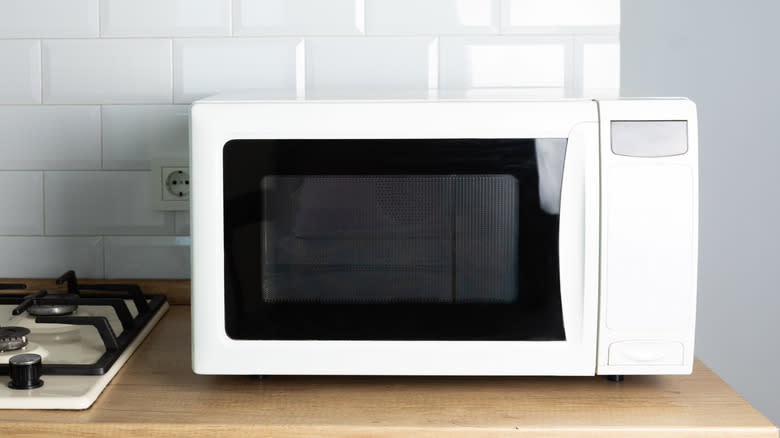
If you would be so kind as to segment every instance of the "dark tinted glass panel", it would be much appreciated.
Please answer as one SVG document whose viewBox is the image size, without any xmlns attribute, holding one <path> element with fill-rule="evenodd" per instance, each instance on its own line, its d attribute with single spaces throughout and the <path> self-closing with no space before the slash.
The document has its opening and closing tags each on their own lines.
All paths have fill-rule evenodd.
<svg viewBox="0 0 780 438">
<path fill-rule="evenodd" d="M 263 298 L 268 303 L 301 302 L 334 303 L 383 303 L 514 302 L 518 296 L 517 268 L 518 254 L 518 181 L 513 175 L 463 175 L 321 176 L 267 176 L 263 178 L 264 205 L 262 213 L 264 217 L 286 217 L 292 220 L 263 222 L 264 256 L 262 262 Z"/>
<path fill-rule="evenodd" d="M 516 340 L 564 340 L 558 273 L 558 210 L 566 140 L 526 140 L 462 139 L 456 140 L 233 140 L 224 149 L 226 309 L 226 331 L 237 339 Z"/>
</svg>

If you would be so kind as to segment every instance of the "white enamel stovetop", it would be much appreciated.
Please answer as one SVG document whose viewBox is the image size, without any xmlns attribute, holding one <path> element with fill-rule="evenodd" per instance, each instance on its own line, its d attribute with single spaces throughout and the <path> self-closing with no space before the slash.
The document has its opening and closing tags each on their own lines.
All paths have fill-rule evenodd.
<svg viewBox="0 0 780 438">
<path fill-rule="evenodd" d="M 85 409 L 90 407 L 108 384 L 168 309 L 168 304 L 164 303 L 148 324 L 142 330 L 105 374 L 97 376 L 75 376 L 43 375 L 44 386 L 36 389 L 26 390 L 10 389 L 7 384 L 11 379 L 7 376 L 0 376 L 0 409 Z M 36 324 L 33 317 L 26 313 L 16 316 L 10 314 L 15 305 L 0 305 L 0 326 L 21 326 L 29 328 L 31 332 L 28 336 L 28 345 L 21 350 L 0 353 L 0 363 L 7 363 L 11 356 L 24 353 L 36 353 L 42 357 L 42 363 L 77 364 L 88 364 L 95 363 L 105 351 L 102 341 L 95 327 L 58 324 Z M 74 315 L 87 316 L 106 316 L 117 336 L 122 332 L 121 324 L 112 307 L 108 306 L 81 306 Z M 138 314 L 132 300 L 125 300 L 133 318 Z"/>
</svg>

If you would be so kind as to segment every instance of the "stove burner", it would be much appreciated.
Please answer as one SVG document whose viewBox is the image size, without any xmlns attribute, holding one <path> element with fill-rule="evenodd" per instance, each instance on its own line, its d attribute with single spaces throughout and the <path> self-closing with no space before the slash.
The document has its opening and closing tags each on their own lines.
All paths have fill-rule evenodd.
<svg viewBox="0 0 780 438">
<path fill-rule="evenodd" d="M 79 284 L 74 271 L 69 271 L 56 280 L 57 285 L 65 285 L 68 289 L 51 293 L 45 289 L 32 294 L 14 293 L 0 293 L 0 304 L 16 306 L 10 311 L 12 316 L 34 325 L 32 331 L 37 337 L 26 346 L 28 350 L 42 339 L 42 334 L 62 335 L 60 331 L 63 326 L 81 327 L 93 326 L 103 344 L 103 353 L 95 362 L 87 364 L 59 363 L 49 363 L 42 365 L 42 372 L 46 374 L 67 375 L 104 375 L 141 333 L 150 322 L 159 317 L 159 312 L 165 306 L 166 296 L 159 294 L 144 295 L 139 285 L 114 283 L 110 284 Z M 26 336 L 29 331 L 19 332 L 20 326 L 9 332 L 8 347 L 16 347 L 22 341 L 26 341 Z M 94 315 L 88 313 L 92 306 L 111 307 L 113 312 L 112 316 Z M 0 375 L 8 375 L 11 364 L 0 362 Z M 24 289 L 23 285 L 0 285 L 0 288 Z M 80 330 L 75 329 L 75 336 L 66 342 L 78 342 Z M 122 329 L 117 334 L 113 325 L 117 319 Z M 82 314 L 72 313 L 78 308 L 88 310 Z M 63 342 L 59 341 L 55 342 L 58 346 Z M 14 324 L 18 326 L 27 324 Z"/>
<path fill-rule="evenodd" d="M 78 307 L 78 303 L 80 299 L 80 295 L 76 293 L 59 293 L 51 294 L 46 290 L 41 290 L 34 294 L 25 295 L 21 303 L 12 310 L 12 315 L 19 315 L 27 311 L 30 315 L 37 316 L 65 316 L 73 313 Z"/>
<path fill-rule="evenodd" d="M 23 327 L 8 326 L 0 328 L 0 352 L 5 352 L 18 350 L 24 347 L 28 344 L 27 336 L 30 332 L 30 330 Z"/>
<path fill-rule="evenodd" d="M 47 303 L 47 301 L 66 299 L 72 299 L 76 302 L 80 296 L 68 293 L 63 293 L 61 294 L 49 294 L 36 299 L 32 305 L 27 310 L 28 313 L 35 316 L 62 316 L 71 314 L 78 308 L 78 304 L 61 304 Z"/>
</svg>

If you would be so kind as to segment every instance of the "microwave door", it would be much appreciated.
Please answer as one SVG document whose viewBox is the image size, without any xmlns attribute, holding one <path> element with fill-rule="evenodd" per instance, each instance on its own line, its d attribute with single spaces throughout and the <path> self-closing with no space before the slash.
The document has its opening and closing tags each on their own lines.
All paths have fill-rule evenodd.
<svg viewBox="0 0 780 438">
<path fill-rule="evenodd" d="M 566 340 L 561 305 L 558 249 L 560 198 L 566 139 L 441 139 L 433 140 L 233 140 L 224 147 L 226 318 L 228 335 L 234 339 L 291 340 Z"/>
</svg>

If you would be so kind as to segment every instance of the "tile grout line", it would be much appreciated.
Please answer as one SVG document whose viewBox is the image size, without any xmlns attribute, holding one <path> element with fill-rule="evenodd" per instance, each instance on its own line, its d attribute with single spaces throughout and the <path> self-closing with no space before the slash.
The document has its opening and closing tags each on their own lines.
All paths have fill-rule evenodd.
<svg viewBox="0 0 780 438">
<path fill-rule="evenodd" d="M 305 38 L 300 38 L 300 42 L 296 46 L 296 54 L 295 58 L 296 70 L 295 76 L 296 88 L 296 95 L 305 94 L 307 87 L 306 80 L 307 82 L 307 42 Z"/>
<path fill-rule="evenodd" d="M 102 258 L 102 264 L 101 268 L 102 270 L 101 274 L 103 278 L 109 278 L 107 277 L 106 268 L 106 240 L 105 235 L 100 235 L 100 238 L 102 255 L 101 260 Z"/>
<path fill-rule="evenodd" d="M 571 34 L 566 36 L 564 49 L 566 49 L 564 67 L 564 88 L 573 89 L 575 81 L 575 61 L 574 42 L 575 40 L 573 34 Z"/>
<path fill-rule="evenodd" d="M 101 14 L 102 10 L 101 5 L 101 0 L 95 0 L 97 5 L 97 29 L 98 33 L 97 38 L 101 38 L 103 37 L 102 32 L 102 19 Z"/>
<path fill-rule="evenodd" d="M 174 55 L 175 57 L 174 48 L 174 38 L 170 38 L 170 59 L 171 81 L 170 85 L 171 91 L 171 98 L 170 103 L 171 105 L 175 104 L 175 87 L 174 83 L 175 79 L 175 74 L 174 70 L 175 68 Z"/>
<path fill-rule="evenodd" d="M 92 172 L 101 172 L 105 173 L 114 172 L 135 172 L 139 173 L 144 172 L 149 172 L 151 168 L 108 168 L 104 169 L 100 168 L 88 168 L 66 169 L 58 169 L 54 168 L 50 169 L 30 168 L 20 169 L 4 169 L 0 168 L 0 173 L 13 173 L 20 172 L 18 173 L 41 172 L 39 171 L 48 172 L 58 172 L 62 173 L 77 172 L 85 173 Z"/>
<path fill-rule="evenodd" d="M 227 0 L 228 2 L 228 26 L 229 24 L 228 30 L 231 37 L 235 37 L 234 18 L 235 4 L 235 0 Z"/>
<path fill-rule="evenodd" d="M 44 42 L 41 38 L 38 41 L 39 48 L 40 70 L 39 74 L 40 94 L 40 99 L 39 106 L 44 104 L 43 100 L 44 94 L 43 87 L 44 89 L 44 83 L 43 79 L 44 71 L 43 64 L 44 66 L 43 47 Z"/>
<path fill-rule="evenodd" d="M 498 20 L 498 33 L 497 31 L 498 36 L 502 36 L 504 33 L 504 13 L 503 9 L 504 0 L 497 0 Z"/>
<path fill-rule="evenodd" d="M 368 36 L 367 21 L 367 15 L 366 0 L 358 0 L 362 2 L 362 35 L 360 36 L 364 37 Z"/>
<path fill-rule="evenodd" d="M 98 124 L 99 129 L 98 129 L 100 149 L 100 170 L 105 170 L 104 155 L 103 127 L 104 115 L 104 105 L 101 104 L 99 107 L 98 116 L 99 126 Z"/>
<path fill-rule="evenodd" d="M 571 79 L 567 85 L 571 89 L 582 89 L 583 85 L 583 79 L 584 69 L 582 68 L 583 64 L 583 60 L 581 54 L 578 37 L 574 34 L 571 35 L 570 50 L 571 65 L 569 67 Z"/>
<path fill-rule="evenodd" d="M 111 232 L 106 234 L 90 233 L 92 234 L 47 234 L 43 235 L 39 234 L 4 234 L 0 233 L 0 238 L 15 237 L 36 237 L 59 238 L 101 238 L 105 237 L 138 238 L 149 238 L 172 237 L 187 237 L 187 234 L 183 234 L 179 235 L 175 234 L 152 234 L 148 233 L 138 234 L 124 234 Z"/>
<path fill-rule="evenodd" d="M 436 89 L 439 90 L 441 89 L 442 81 L 441 82 L 442 74 L 442 65 L 441 61 L 442 55 L 441 40 L 438 36 L 435 41 L 436 47 L 436 52 L 435 50 L 436 58 Z"/>
<path fill-rule="evenodd" d="M 535 30 L 531 28 L 519 31 L 497 33 L 493 32 L 449 32 L 427 33 L 385 33 L 379 34 L 366 32 L 362 33 L 318 33 L 314 34 L 300 33 L 267 33 L 232 35 L 208 34 L 175 35 L 170 33 L 166 34 L 153 35 L 104 36 L 98 37 L 76 36 L 33 36 L 0 38 L 5 41 L 44 40 L 60 41 L 64 40 L 77 41 L 117 41 L 150 40 L 165 40 L 173 38 L 180 39 L 231 39 L 235 38 L 260 39 L 297 38 L 303 37 L 314 38 L 358 38 L 363 37 L 372 39 L 408 37 L 492 37 L 557 36 L 564 36 L 574 34 L 584 36 L 606 36 L 617 37 L 620 33 L 620 27 L 598 27 L 591 29 L 584 27 L 569 27 L 561 26 L 559 30 L 545 29 Z"/>
<path fill-rule="evenodd" d="M 171 105 L 171 103 L 167 100 L 163 102 L 139 103 L 59 103 L 37 104 L 26 104 L 0 103 L 0 108 L 9 107 L 69 107 L 73 106 L 78 107 L 92 106 L 96 107 L 104 105 L 117 106 L 152 106 Z M 188 106 L 193 102 L 174 104 L 172 105 L 184 106 Z"/>
<path fill-rule="evenodd" d="M 46 236 L 46 198 L 45 181 L 46 171 L 41 170 L 41 180 L 42 184 L 41 188 L 42 198 L 42 228 L 41 237 Z"/>
</svg>

